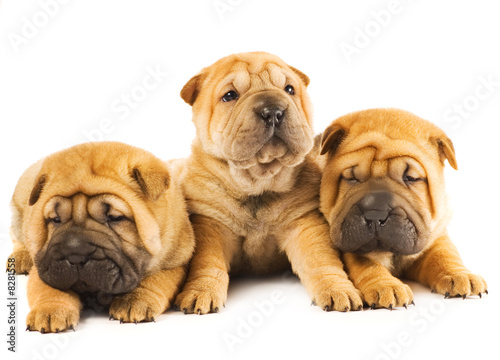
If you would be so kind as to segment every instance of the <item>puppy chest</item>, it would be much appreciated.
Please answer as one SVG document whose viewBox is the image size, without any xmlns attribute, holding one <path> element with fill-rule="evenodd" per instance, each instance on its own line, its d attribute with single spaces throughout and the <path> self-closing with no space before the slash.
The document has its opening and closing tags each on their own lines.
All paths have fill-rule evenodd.
<svg viewBox="0 0 500 360">
<path fill-rule="evenodd" d="M 289 268 L 288 261 L 284 252 L 280 250 L 279 243 L 281 229 L 283 220 L 281 218 L 285 211 L 286 204 L 281 194 L 272 192 L 268 192 L 261 195 L 255 196 L 250 196 L 240 200 L 240 218 L 243 227 L 239 229 L 239 236 L 236 250 L 231 264 L 233 271 L 245 273 L 262 274 L 275 273 Z"/>
<path fill-rule="evenodd" d="M 256 229 L 245 236 L 239 238 L 238 250 L 234 257 L 231 265 L 233 273 L 258 274 L 267 274 L 274 273 L 285 270 L 289 267 L 287 257 L 279 248 L 278 242 L 275 236 L 266 232 L 260 232 Z"/>
</svg>

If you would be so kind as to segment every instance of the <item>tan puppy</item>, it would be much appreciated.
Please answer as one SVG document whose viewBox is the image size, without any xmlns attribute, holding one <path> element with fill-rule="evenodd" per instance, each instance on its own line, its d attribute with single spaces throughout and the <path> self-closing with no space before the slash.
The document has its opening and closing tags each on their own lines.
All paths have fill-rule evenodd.
<svg viewBox="0 0 500 360">
<path fill-rule="evenodd" d="M 29 272 L 28 299 L 31 309 L 27 319 L 28 329 L 44 332 L 57 332 L 73 328 L 77 325 L 82 304 L 81 295 L 93 295 L 104 305 L 110 305 L 110 316 L 123 322 L 151 321 L 169 307 L 186 275 L 186 267 L 194 248 L 194 239 L 181 189 L 171 177 L 165 164 L 148 152 L 120 143 L 107 142 L 82 144 L 51 155 L 30 167 L 21 177 L 15 190 L 12 201 L 13 217 L 11 232 L 14 243 L 14 252 L 7 263 L 8 270 L 20 273 Z"/>
<path fill-rule="evenodd" d="M 193 107 L 193 119 L 197 132 L 190 157 L 183 171 L 183 186 L 197 243 L 186 284 L 176 299 L 176 305 L 185 312 L 203 314 L 217 311 L 225 304 L 230 274 L 268 274 L 284 271 L 291 265 L 317 305 L 326 310 L 340 310 L 359 309 L 363 302 L 345 273 L 338 252 L 331 247 L 328 225 L 319 210 L 319 169 L 307 155 L 313 147 L 313 134 L 310 102 L 306 92 L 309 78 L 277 57 L 266 53 L 245 53 L 227 57 L 204 69 L 187 83 L 181 91 L 182 98 Z"/>
<path fill-rule="evenodd" d="M 322 137 L 321 154 L 327 154 L 321 185 L 321 209 L 331 226 L 330 232 L 334 245 L 344 252 L 343 258 L 350 277 L 370 306 L 390 308 L 413 303 L 412 290 L 395 277 L 402 277 L 417 281 L 446 296 L 457 296 L 480 295 L 486 291 L 486 283 L 481 276 L 472 274 L 463 264 L 455 247 L 449 239 L 446 229 L 448 217 L 444 184 L 443 167 L 446 158 L 453 168 L 457 169 L 453 144 L 438 127 L 405 111 L 390 109 L 375 109 L 348 114 L 336 120 L 327 128 Z"/>
</svg>

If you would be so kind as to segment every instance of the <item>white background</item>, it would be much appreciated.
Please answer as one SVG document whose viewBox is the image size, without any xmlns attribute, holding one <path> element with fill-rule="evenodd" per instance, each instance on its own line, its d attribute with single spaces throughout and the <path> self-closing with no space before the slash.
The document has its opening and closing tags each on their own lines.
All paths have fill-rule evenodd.
<svg viewBox="0 0 500 360">
<path fill-rule="evenodd" d="M 491 294 L 480 299 L 445 299 L 414 283 L 416 306 L 405 310 L 382 310 L 329 314 L 309 305 L 310 299 L 296 279 L 281 276 L 232 282 L 226 307 L 219 314 L 200 316 L 168 311 L 153 324 L 122 324 L 108 321 L 106 314 L 85 314 L 75 333 L 48 335 L 24 332 L 24 320 L 28 312 L 25 289 L 26 277 L 19 278 L 17 354 L 7 352 L 6 276 L 1 276 L 0 327 L 1 356 L 18 359 L 149 358 L 288 358 L 357 359 L 484 358 L 498 355 L 498 294 L 499 214 L 500 48 L 500 9 L 495 1 L 401 1 L 395 7 L 390 0 L 364 1 L 266 1 L 262 0 L 138 1 L 63 1 L 55 8 L 53 0 L 4 0 L 0 6 L 0 152 L 1 156 L 0 227 L 0 259 L 5 260 L 11 251 L 8 229 L 10 219 L 9 200 L 19 175 L 34 161 L 53 152 L 87 140 L 86 135 L 129 143 L 146 149 L 165 159 L 188 156 L 194 133 L 190 109 L 178 95 L 184 83 L 205 66 L 226 55 L 237 52 L 261 50 L 274 53 L 312 78 L 309 90 L 315 109 L 315 129 L 319 134 L 334 118 L 352 111 L 375 107 L 396 107 L 408 110 L 445 128 L 456 147 L 459 171 L 445 170 L 454 216 L 449 231 L 468 267 L 486 278 Z M 147 75 L 155 69 L 162 74 L 155 84 Z M 357 45 L 356 52 L 347 57 L 342 48 Z M 239 337 L 240 342 L 228 347 L 225 337 Z M 121 101 L 126 95 L 136 100 L 126 106 Z M 147 78 L 150 90 L 139 88 Z M 280 300 L 270 308 L 269 302 L 273 296 Z M 224 13 L 214 7 L 229 4 Z M 256 302 L 268 304 L 264 313 Z M 481 82 L 493 82 L 488 89 Z"/>
</svg>

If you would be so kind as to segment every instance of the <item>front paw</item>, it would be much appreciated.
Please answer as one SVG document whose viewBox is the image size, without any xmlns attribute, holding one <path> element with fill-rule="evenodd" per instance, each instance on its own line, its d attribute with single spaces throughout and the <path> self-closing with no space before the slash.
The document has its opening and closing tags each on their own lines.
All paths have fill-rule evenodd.
<svg viewBox="0 0 500 360">
<path fill-rule="evenodd" d="M 360 293 L 349 280 L 339 279 L 331 279 L 323 278 L 316 286 L 312 298 L 312 303 L 317 306 L 326 311 L 331 311 L 333 310 L 338 311 L 361 310 L 363 306 L 362 298 Z"/>
<path fill-rule="evenodd" d="M 436 280 L 435 284 L 431 284 L 432 291 L 445 295 L 446 298 L 451 297 L 463 297 L 464 299 L 469 296 L 477 295 L 481 297 L 483 293 L 487 293 L 487 285 L 485 280 L 480 276 L 464 271 L 448 275 L 442 276 Z"/>
<path fill-rule="evenodd" d="M 14 274 L 28 274 L 31 269 L 33 265 L 33 261 L 29 253 L 24 249 L 22 250 L 14 251 L 9 257 L 7 263 L 7 272 L 14 272 Z"/>
<path fill-rule="evenodd" d="M 381 281 L 363 290 L 363 294 L 365 301 L 372 309 L 377 308 L 387 308 L 392 310 L 395 307 L 407 307 L 407 305 L 414 304 L 413 294 L 411 288 L 407 285 L 399 281 L 387 283 Z"/>
<path fill-rule="evenodd" d="M 122 323 L 152 322 L 165 311 L 167 306 L 162 306 L 161 302 L 152 294 L 143 289 L 139 288 L 130 293 L 120 296 L 114 298 L 109 308 L 110 319 L 118 320 Z"/>
<path fill-rule="evenodd" d="M 186 314 L 191 314 L 195 313 L 200 315 L 210 313 L 217 313 L 224 306 L 227 295 L 227 287 L 226 287 L 212 279 L 204 281 L 199 280 L 186 283 L 182 292 L 176 296 L 175 306 Z"/>
<path fill-rule="evenodd" d="M 78 323 L 79 319 L 79 309 L 72 306 L 61 305 L 61 303 L 55 303 L 53 304 L 47 304 L 35 306 L 29 313 L 26 320 L 27 328 L 26 330 L 33 331 L 39 331 L 42 333 L 58 333 L 67 330 L 74 330 Z"/>
</svg>

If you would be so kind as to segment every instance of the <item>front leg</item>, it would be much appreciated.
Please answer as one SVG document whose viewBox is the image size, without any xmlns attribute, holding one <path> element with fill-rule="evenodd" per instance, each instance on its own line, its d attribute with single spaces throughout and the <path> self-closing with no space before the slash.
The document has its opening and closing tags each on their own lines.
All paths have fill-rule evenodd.
<svg viewBox="0 0 500 360">
<path fill-rule="evenodd" d="M 33 266 L 33 261 L 29 253 L 24 244 L 14 239 L 13 242 L 13 253 L 9 257 L 7 263 L 7 271 L 16 274 L 23 274 L 27 275 L 30 271 Z"/>
<path fill-rule="evenodd" d="M 153 321 L 161 314 L 171 307 L 174 297 L 178 292 L 186 276 L 186 267 L 182 266 L 174 269 L 159 271 L 143 279 L 137 288 L 127 294 L 114 298 L 111 304 L 109 312 L 111 318 L 125 322 L 148 322 Z"/>
<path fill-rule="evenodd" d="M 419 282 L 429 287 L 435 292 L 445 295 L 445 297 L 456 296 L 460 296 L 464 298 L 471 295 L 480 295 L 487 292 L 487 285 L 485 281 L 481 276 L 471 273 L 464 265 L 456 248 L 447 235 L 445 235 L 435 240 L 427 250 L 405 271 L 404 275 L 408 278 Z"/>
<path fill-rule="evenodd" d="M 389 308 L 405 306 L 414 303 L 413 294 L 409 286 L 401 282 L 398 278 L 394 277 L 384 265 L 363 255 L 351 253 L 345 253 L 343 257 L 346 268 L 350 278 L 356 287 L 362 292 L 365 302 L 372 308 Z"/>
<path fill-rule="evenodd" d="M 206 314 L 210 312 L 218 312 L 225 303 L 227 297 L 227 293 L 229 281 L 229 274 L 230 244 L 234 243 L 234 235 L 228 228 L 217 221 L 201 215 L 192 215 L 191 219 L 196 241 L 196 249 L 190 264 L 190 267 L 186 283 L 183 288 L 182 292 L 178 295 L 175 301 L 175 305 L 186 314 L 189 313 Z"/>
<path fill-rule="evenodd" d="M 314 304 L 327 311 L 334 310 L 340 311 L 357 310 L 362 309 L 362 301 L 359 292 L 348 278 L 337 250 L 333 248 L 329 233 L 329 227 L 319 211 L 314 211 L 303 217 L 292 224 L 292 229 L 282 246 L 287 254 L 293 270 L 299 277 L 311 297 Z"/>
<path fill-rule="evenodd" d="M 53 288 L 40 279 L 36 267 L 33 267 L 29 275 L 27 288 L 29 305 L 31 310 L 26 318 L 27 330 L 34 331 L 39 331 L 43 333 L 53 333 L 75 328 L 78 323 L 81 307 L 81 303 L 78 295 L 72 291 L 63 291 Z"/>
</svg>

